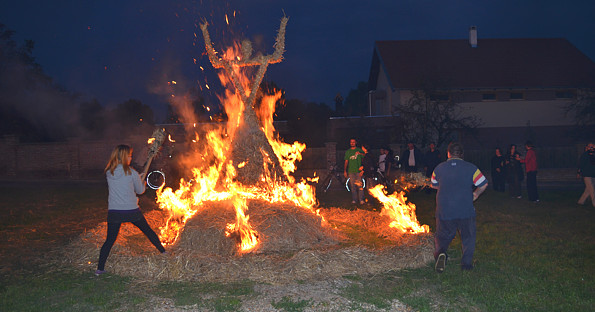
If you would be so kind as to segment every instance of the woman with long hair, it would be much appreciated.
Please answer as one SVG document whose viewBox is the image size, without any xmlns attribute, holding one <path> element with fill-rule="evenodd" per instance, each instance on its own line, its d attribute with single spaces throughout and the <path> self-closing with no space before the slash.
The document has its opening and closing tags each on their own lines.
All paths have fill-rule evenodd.
<svg viewBox="0 0 595 312">
<path fill-rule="evenodd" d="M 94 272 L 98 276 L 105 273 L 105 264 L 112 247 L 116 240 L 122 223 L 126 222 L 130 222 L 140 229 L 147 237 L 150 241 L 162 254 L 166 252 L 156 233 L 151 229 L 139 208 L 137 194 L 142 194 L 145 190 L 145 186 L 144 177 L 141 177 L 137 171 L 130 166 L 132 159 L 133 149 L 127 145 L 118 145 L 114 149 L 106 166 L 105 171 L 109 189 L 108 202 L 107 235 L 106 240 L 101 248 L 99 258 L 97 270 Z"/>
</svg>

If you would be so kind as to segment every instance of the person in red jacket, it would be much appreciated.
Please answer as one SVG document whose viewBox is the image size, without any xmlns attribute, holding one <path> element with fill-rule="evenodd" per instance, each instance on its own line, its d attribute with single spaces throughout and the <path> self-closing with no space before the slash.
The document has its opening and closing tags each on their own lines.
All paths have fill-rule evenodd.
<svg viewBox="0 0 595 312">
<path fill-rule="evenodd" d="M 537 171 L 538 168 L 536 154 L 534 150 L 534 146 L 531 141 L 527 141 L 525 145 L 527 152 L 523 160 L 522 158 L 520 162 L 525 164 L 526 178 L 526 183 L 528 195 L 529 200 L 536 203 L 540 201 L 537 188 L 537 179 L 536 181 Z"/>
</svg>

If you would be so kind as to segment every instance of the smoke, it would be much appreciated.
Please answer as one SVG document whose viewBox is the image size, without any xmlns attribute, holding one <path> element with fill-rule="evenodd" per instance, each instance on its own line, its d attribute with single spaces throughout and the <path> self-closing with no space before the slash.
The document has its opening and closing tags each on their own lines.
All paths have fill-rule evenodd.
<svg viewBox="0 0 595 312">
<path fill-rule="evenodd" d="M 51 78 L 45 75 L 37 64 L 30 62 L 23 47 L 19 51 L 16 47 L 11 45 L 11 41 L 1 41 L 0 46 L 0 108 L 2 115 L 0 128 L 3 134 L 17 134 L 27 140 L 48 140 L 66 138 L 70 132 L 78 130 L 78 110 L 75 96 L 54 84 Z"/>
</svg>

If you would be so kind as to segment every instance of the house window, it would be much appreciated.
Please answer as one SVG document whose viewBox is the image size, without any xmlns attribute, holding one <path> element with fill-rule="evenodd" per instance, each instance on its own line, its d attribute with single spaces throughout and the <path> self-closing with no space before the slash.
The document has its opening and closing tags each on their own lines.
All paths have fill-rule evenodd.
<svg viewBox="0 0 595 312">
<path fill-rule="evenodd" d="M 521 92 L 511 92 L 510 95 L 510 100 L 523 100 L 524 98 L 524 94 Z"/>
<path fill-rule="evenodd" d="M 482 100 L 485 101 L 495 101 L 496 99 L 496 94 L 494 93 L 483 93 L 482 96 Z"/>
<path fill-rule="evenodd" d="M 575 97 L 575 95 L 574 91 L 570 90 L 559 90 L 561 91 L 556 91 L 555 95 L 557 99 L 571 99 Z"/>
</svg>

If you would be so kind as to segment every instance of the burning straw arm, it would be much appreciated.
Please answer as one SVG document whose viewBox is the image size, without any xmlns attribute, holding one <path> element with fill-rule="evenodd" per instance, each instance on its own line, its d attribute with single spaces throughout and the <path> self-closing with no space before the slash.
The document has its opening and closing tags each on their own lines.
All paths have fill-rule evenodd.
<svg viewBox="0 0 595 312">
<path fill-rule="evenodd" d="M 158 128 L 153 131 L 151 138 L 149 140 L 150 147 L 148 152 L 147 159 L 144 166 L 143 165 L 143 170 L 140 176 L 142 180 L 144 180 L 148 172 L 150 166 L 153 159 L 157 154 L 161 148 L 166 136 L 165 137 L 165 132 L 162 128 Z"/>
<path fill-rule="evenodd" d="M 274 46 L 276 50 L 271 54 L 266 56 L 258 53 L 253 58 L 252 53 L 252 43 L 248 40 L 243 40 L 241 46 L 242 58 L 231 58 L 227 59 L 218 57 L 217 52 L 214 48 L 208 30 L 208 23 L 206 22 L 200 25 L 205 42 L 205 47 L 210 61 L 214 68 L 223 68 L 231 76 L 233 83 L 245 104 L 252 105 L 259 86 L 263 78 L 269 64 L 278 63 L 282 61 L 285 48 L 285 38 L 286 26 L 289 18 L 285 16 L 281 20 L 281 22 Z M 248 98 L 244 89 L 238 78 L 234 73 L 236 68 L 241 67 L 247 67 L 249 66 L 259 66 L 257 73 L 251 88 L 250 97 Z"/>
</svg>

